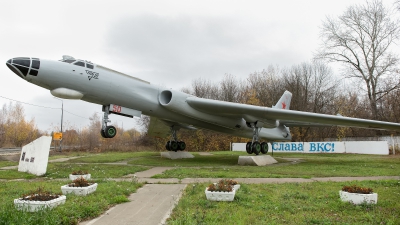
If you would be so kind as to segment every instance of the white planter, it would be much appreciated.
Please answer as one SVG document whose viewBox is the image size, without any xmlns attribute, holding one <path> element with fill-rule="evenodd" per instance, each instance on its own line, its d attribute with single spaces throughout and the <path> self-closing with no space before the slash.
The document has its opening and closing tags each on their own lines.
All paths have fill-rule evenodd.
<svg viewBox="0 0 400 225">
<path fill-rule="evenodd" d="M 234 199 L 235 193 L 235 189 L 233 188 L 232 192 L 214 192 L 208 191 L 208 188 L 205 189 L 205 195 L 206 193 L 207 200 L 216 201 L 233 201 Z"/>
<path fill-rule="evenodd" d="M 64 195 L 62 195 L 57 198 L 52 200 L 46 201 L 36 201 L 22 200 L 22 198 L 16 199 L 14 199 L 14 203 L 15 207 L 19 210 L 25 210 L 29 212 L 34 212 L 47 208 L 52 208 L 57 206 L 61 204 L 64 204 L 66 200 L 66 196 Z"/>
<path fill-rule="evenodd" d="M 350 202 L 357 205 L 360 204 L 364 203 L 371 204 L 377 204 L 378 197 L 377 193 L 367 194 L 351 193 L 343 191 L 339 191 L 340 197 L 342 201 L 346 202 Z"/>
<path fill-rule="evenodd" d="M 240 184 L 236 184 L 235 186 L 234 184 L 234 190 L 236 191 L 240 189 Z"/>
<path fill-rule="evenodd" d="M 66 195 L 67 194 L 72 193 L 76 195 L 84 196 L 89 194 L 95 191 L 96 191 L 98 184 L 96 183 L 93 184 L 86 187 L 69 187 L 68 184 L 63 186 L 61 186 L 61 189 L 62 193 Z"/>
<path fill-rule="evenodd" d="M 87 180 L 91 179 L 91 174 L 77 175 L 75 175 L 69 174 L 69 178 L 70 180 L 74 180 L 79 178 L 82 177 Z"/>
</svg>

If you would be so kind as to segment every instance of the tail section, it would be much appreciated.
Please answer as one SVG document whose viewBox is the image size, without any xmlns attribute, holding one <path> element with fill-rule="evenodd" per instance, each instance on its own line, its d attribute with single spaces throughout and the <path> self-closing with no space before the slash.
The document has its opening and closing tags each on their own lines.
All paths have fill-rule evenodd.
<svg viewBox="0 0 400 225">
<path fill-rule="evenodd" d="M 288 91 L 285 91 L 281 98 L 279 99 L 278 103 L 274 106 L 271 107 L 273 108 L 284 109 L 289 110 L 290 106 L 291 99 L 292 97 L 292 93 Z"/>
</svg>

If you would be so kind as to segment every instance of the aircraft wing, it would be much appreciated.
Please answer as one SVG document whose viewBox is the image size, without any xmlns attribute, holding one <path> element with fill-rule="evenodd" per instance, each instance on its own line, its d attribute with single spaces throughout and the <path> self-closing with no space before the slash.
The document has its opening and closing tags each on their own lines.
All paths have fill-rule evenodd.
<svg viewBox="0 0 400 225">
<path fill-rule="evenodd" d="M 269 121 L 279 121 L 279 124 L 289 127 L 302 126 L 342 126 L 377 129 L 400 131 L 400 124 L 387 122 L 354 118 L 348 117 L 314 113 L 291 110 L 287 110 L 276 108 L 272 108 L 249 105 L 229 102 L 192 97 L 188 97 L 186 101 L 190 106 L 202 112 L 215 115 L 223 116 L 247 118 L 253 118 L 262 121 L 268 120 Z"/>
</svg>

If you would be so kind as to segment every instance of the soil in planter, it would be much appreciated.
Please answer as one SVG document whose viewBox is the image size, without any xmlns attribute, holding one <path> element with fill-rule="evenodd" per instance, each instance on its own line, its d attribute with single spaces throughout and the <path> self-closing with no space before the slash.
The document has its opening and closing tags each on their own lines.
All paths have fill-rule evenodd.
<svg viewBox="0 0 400 225">
<path fill-rule="evenodd" d="M 38 189 L 27 194 L 22 195 L 22 196 L 21 200 L 30 201 L 49 201 L 57 198 L 62 194 L 54 194 L 48 191 L 43 191 L 45 190 L 41 187 L 38 188 Z"/>
</svg>

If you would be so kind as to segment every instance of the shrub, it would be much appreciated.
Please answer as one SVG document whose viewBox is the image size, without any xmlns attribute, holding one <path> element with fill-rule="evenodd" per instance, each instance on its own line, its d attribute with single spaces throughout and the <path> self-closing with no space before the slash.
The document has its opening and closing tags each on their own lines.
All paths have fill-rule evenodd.
<svg viewBox="0 0 400 225">
<path fill-rule="evenodd" d="M 230 184 L 230 180 L 226 179 L 221 179 L 218 183 L 214 184 L 214 183 L 209 185 L 207 190 L 213 192 L 230 192 L 234 189 L 233 188 L 232 184 Z"/>
<path fill-rule="evenodd" d="M 90 183 L 85 179 L 82 177 L 75 179 L 71 184 L 70 182 L 69 187 L 86 187 L 91 185 L 91 183 Z"/>
</svg>

